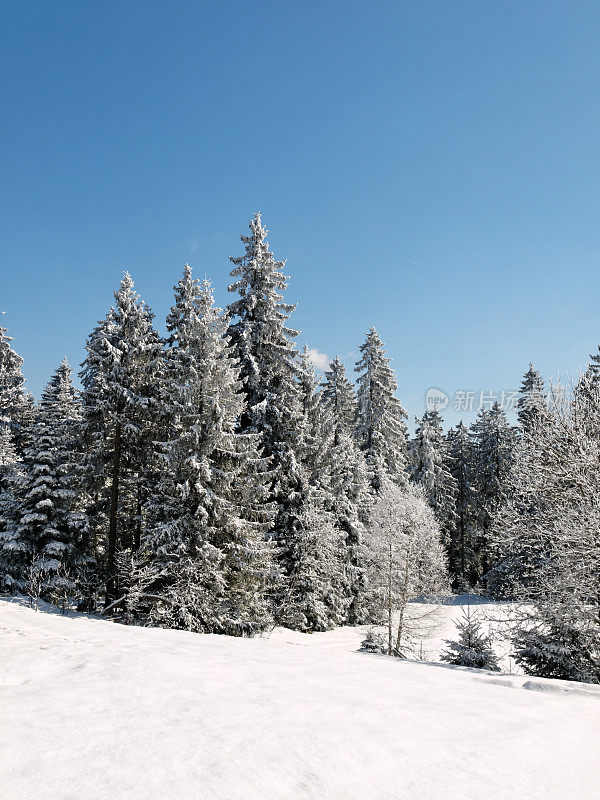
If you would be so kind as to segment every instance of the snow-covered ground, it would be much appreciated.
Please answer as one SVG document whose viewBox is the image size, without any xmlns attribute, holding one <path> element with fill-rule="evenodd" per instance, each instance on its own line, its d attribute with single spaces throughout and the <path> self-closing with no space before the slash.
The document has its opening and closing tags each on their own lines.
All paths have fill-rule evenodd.
<svg viewBox="0 0 600 800">
<path fill-rule="evenodd" d="M 277 629 L 268 637 L 249 640 L 123 626 L 79 615 L 63 616 L 44 606 L 37 614 L 20 599 L 0 600 L 0 800 L 124 800 L 327 799 L 378 798 L 522 800 L 597 800 L 600 793 L 600 687 L 482 672 L 416 661 L 404 661 L 356 652 L 364 631 L 345 627 L 329 633 L 308 635 Z M 441 609 L 438 629 L 422 650 L 435 650 L 462 609 L 455 604 Z"/>
</svg>

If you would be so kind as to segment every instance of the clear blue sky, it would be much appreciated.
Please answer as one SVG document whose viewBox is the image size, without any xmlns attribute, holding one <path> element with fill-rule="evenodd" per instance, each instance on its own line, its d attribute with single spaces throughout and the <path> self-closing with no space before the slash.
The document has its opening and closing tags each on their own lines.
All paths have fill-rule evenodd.
<svg viewBox="0 0 600 800">
<path fill-rule="evenodd" d="M 422 413 L 426 388 L 501 392 L 516 389 L 530 359 L 547 375 L 576 371 L 600 342 L 598 251 L 600 227 L 600 9 L 598 2 L 452 2 L 285 2 L 95 2 L 3 2 L 0 49 L 2 186 L 0 307 L 24 362 L 28 386 L 36 395 L 65 353 L 74 365 L 83 360 L 85 336 L 106 312 L 125 267 L 156 314 L 160 329 L 185 261 L 213 279 L 220 304 L 228 302 L 228 256 L 241 254 L 240 237 L 253 210 L 261 209 L 277 257 L 286 258 L 291 281 L 287 299 L 300 303 L 292 321 L 313 348 L 349 361 L 372 323 L 380 330 L 399 378 L 399 396 L 411 414 Z"/>
</svg>

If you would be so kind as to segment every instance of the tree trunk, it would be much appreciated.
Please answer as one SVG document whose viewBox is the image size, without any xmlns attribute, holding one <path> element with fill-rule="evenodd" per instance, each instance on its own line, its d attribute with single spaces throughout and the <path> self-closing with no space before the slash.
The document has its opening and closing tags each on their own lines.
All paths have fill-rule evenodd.
<svg viewBox="0 0 600 800">
<path fill-rule="evenodd" d="M 112 473 L 112 480 L 110 501 L 109 524 L 108 556 L 107 561 L 107 576 L 105 606 L 108 606 L 115 598 L 117 588 L 117 584 L 115 570 L 115 559 L 117 543 L 117 524 L 119 493 L 119 485 L 121 461 L 121 439 L 122 435 L 121 424 L 115 425 Z"/>
</svg>

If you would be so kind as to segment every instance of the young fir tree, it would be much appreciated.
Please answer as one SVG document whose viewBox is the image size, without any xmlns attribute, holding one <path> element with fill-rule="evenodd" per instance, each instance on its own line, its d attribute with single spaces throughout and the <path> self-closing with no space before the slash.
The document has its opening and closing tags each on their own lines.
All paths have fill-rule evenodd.
<svg viewBox="0 0 600 800">
<path fill-rule="evenodd" d="M 134 290 L 132 277 L 126 272 L 115 295 L 114 305 L 88 338 L 81 376 L 83 387 L 83 415 L 82 428 L 87 449 L 87 458 L 84 469 L 87 490 L 92 500 L 89 511 L 94 520 L 98 554 L 103 558 L 106 583 L 106 606 L 117 600 L 118 580 L 115 559 L 117 549 L 127 547 L 137 550 L 141 542 L 143 506 L 148 473 L 152 468 L 152 442 L 155 437 L 161 382 L 161 341 L 153 326 L 153 313 Z"/>
<path fill-rule="evenodd" d="M 364 622 L 368 614 L 367 599 L 365 528 L 368 519 L 370 504 L 370 484 L 364 456 L 358 448 L 353 432 L 356 410 L 353 384 L 347 378 L 344 364 L 336 357 L 326 372 L 322 395 L 324 404 L 327 409 L 333 433 L 329 463 L 329 510 L 334 518 L 334 524 L 344 533 L 346 552 L 346 572 L 350 603 L 347 620 L 352 624 Z"/>
<path fill-rule="evenodd" d="M 513 634 L 512 641 L 515 648 L 514 656 L 517 663 L 528 675 L 600 684 L 600 651 L 598 647 L 598 626 L 593 624 L 589 618 L 581 617 L 574 608 L 546 601 L 538 605 L 536 614 L 526 622 L 519 625 Z"/>
<path fill-rule="evenodd" d="M 165 625 L 199 631 L 246 635 L 262 630 L 270 620 L 267 599 L 272 574 L 271 551 L 263 536 L 271 523 L 265 488 L 265 460 L 258 454 L 258 434 L 236 432 L 236 426 L 244 408 L 238 365 L 227 337 L 228 317 L 215 305 L 210 282 L 197 283 L 188 265 L 175 290 L 175 301 L 167 320 L 170 348 L 167 355 L 169 381 L 164 403 L 170 411 L 170 432 L 160 451 L 162 475 L 151 503 L 152 526 L 144 544 L 157 575 L 153 591 L 160 599 L 150 605 L 152 617 Z"/>
<path fill-rule="evenodd" d="M 364 343 L 360 346 L 361 358 L 354 369 L 358 374 L 358 406 L 356 428 L 357 442 L 366 459 L 373 491 L 378 493 L 387 477 L 400 486 L 405 486 L 407 479 L 407 429 L 404 421 L 408 416 L 395 395 L 398 386 L 397 380 L 386 356 L 383 344 L 375 328 L 371 328 Z"/>
<path fill-rule="evenodd" d="M 23 359 L 11 348 L 12 337 L 7 335 L 7 329 L 0 325 L 0 423 L 9 427 L 13 444 L 16 449 L 17 454 L 21 454 L 25 444 L 25 438 L 28 425 L 31 421 L 33 410 L 33 398 L 25 392 L 22 371 Z"/>
<path fill-rule="evenodd" d="M 484 576 L 493 565 L 497 556 L 490 534 L 494 519 L 504 499 L 511 468 L 515 443 L 515 430 L 509 426 L 505 413 L 497 402 L 490 410 L 482 409 L 470 429 L 471 449 L 473 456 L 473 480 L 475 515 L 477 530 L 477 539 L 476 543 L 478 566 L 478 577 Z"/>
<path fill-rule="evenodd" d="M 271 476 L 269 498 L 276 505 L 277 511 L 271 536 L 277 544 L 279 560 L 284 574 L 289 576 L 293 563 L 292 552 L 296 533 L 300 528 L 300 515 L 309 489 L 309 477 L 300 457 L 303 424 L 298 377 L 297 352 L 293 340 L 298 333 L 286 325 L 295 306 L 282 302 L 288 279 L 283 272 L 284 262 L 275 260 L 266 240 L 267 231 L 263 226 L 258 212 L 250 222 L 250 235 L 240 237 L 245 246 L 244 256 L 230 259 L 235 266 L 230 275 L 235 279 L 228 291 L 238 293 L 238 298 L 227 307 L 232 321 L 228 330 L 240 367 L 240 375 L 246 402 L 239 424 L 240 432 L 259 434 L 263 455 L 270 459 Z"/>
<path fill-rule="evenodd" d="M 520 390 L 520 396 L 517 402 L 518 416 L 522 431 L 526 435 L 534 428 L 543 423 L 548 414 L 548 410 L 543 378 L 538 371 L 534 369 L 533 363 L 530 362 L 528 371 L 525 373 Z"/>
<path fill-rule="evenodd" d="M 463 610 L 463 619 L 458 624 L 459 638 L 457 642 L 446 640 L 448 647 L 441 655 L 441 660 L 456 665 L 494 671 L 500 671 L 497 657 L 492 648 L 489 635 L 485 634 L 481 627 L 481 622 L 471 612 L 471 608 L 467 605 L 467 610 Z"/>
<path fill-rule="evenodd" d="M 87 559 L 87 519 L 80 507 L 80 489 L 77 465 L 81 455 L 78 438 L 81 410 L 77 394 L 72 383 L 72 370 L 65 358 L 45 388 L 40 405 L 31 428 L 31 435 L 23 456 L 23 475 L 18 485 L 18 516 L 14 529 L 13 549 L 18 553 L 20 562 L 16 579 L 21 589 L 25 588 L 27 572 L 34 558 L 40 573 L 42 596 L 49 598 L 57 594 L 72 594 L 76 585 L 76 579 Z"/>
<path fill-rule="evenodd" d="M 441 527 L 446 548 L 450 551 L 450 538 L 456 517 L 456 499 L 457 487 L 456 482 L 447 464 L 448 458 L 447 443 L 443 433 L 442 421 L 438 411 L 426 411 L 420 420 L 416 418 L 416 432 L 410 448 L 411 463 L 410 467 L 411 477 L 414 482 L 421 485 Z"/>
<path fill-rule="evenodd" d="M 447 464 L 456 486 L 454 523 L 450 533 L 449 563 L 455 589 L 463 591 L 473 585 L 477 578 L 477 569 L 473 537 L 475 529 L 472 480 L 471 445 L 467 428 L 461 421 L 457 427 L 448 431 L 447 438 Z"/>
</svg>

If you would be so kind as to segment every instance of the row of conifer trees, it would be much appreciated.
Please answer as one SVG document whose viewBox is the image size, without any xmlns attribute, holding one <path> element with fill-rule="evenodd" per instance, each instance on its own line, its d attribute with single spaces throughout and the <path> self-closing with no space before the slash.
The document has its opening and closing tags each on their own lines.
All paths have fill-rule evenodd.
<svg viewBox="0 0 600 800">
<path fill-rule="evenodd" d="M 519 426 L 511 427 L 498 404 L 480 411 L 470 430 L 461 423 L 445 435 L 438 411 L 428 411 L 418 420 L 414 438 L 408 436 L 405 411 L 396 396 L 398 384 L 378 332 L 372 327 L 360 349 L 356 385 L 337 356 L 319 382 L 306 348 L 300 353 L 293 342 L 298 333 L 287 325 L 294 308 L 283 300 L 288 278 L 269 249 L 259 213 L 252 218 L 242 257 L 232 259 L 233 301 L 224 312 L 215 306 L 210 282 L 195 280 L 188 265 L 177 284 L 163 339 L 155 329 L 152 311 L 136 293 L 130 276 L 125 274 L 109 312 L 88 337 L 79 390 L 74 387 L 71 368 L 65 360 L 54 373 L 37 407 L 25 392 L 20 360 L 5 329 L 0 329 L 0 577 L 5 591 L 30 591 L 33 584 L 44 598 L 78 598 L 79 606 L 188 629 L 243 634 L 257 632 L 275 620 L 307 631 L 364 621 L 373 615 L 368 582 L 373 579 L 372 509 L 389 481 L 400 489 L 417 483 L 435 514 L 454 588 L 461 589 L 483 582 L 497 592 L 510 591 L 506 556 L 498 542 L 496 522 L 505 505 L 516 453 L 549 412 L 542 379 L 532 365 L 523 380 L 518 405 Z"/>
</svg>

